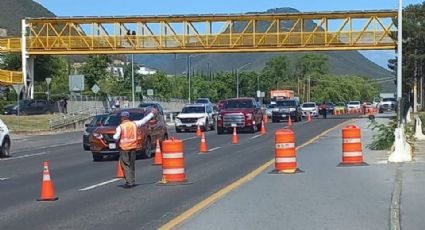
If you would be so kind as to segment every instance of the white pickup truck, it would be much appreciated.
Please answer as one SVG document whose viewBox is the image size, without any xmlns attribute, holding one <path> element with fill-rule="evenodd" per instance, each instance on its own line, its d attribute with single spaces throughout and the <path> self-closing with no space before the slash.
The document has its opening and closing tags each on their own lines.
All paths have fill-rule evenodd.
<svg viewBox="0 0 425 230">
<path fill-rule="evenodd" d="M 184 106 L 181 113 L 176 117 L 175 122 L 175 126 L 176 132 L 188 131 L 192 131 L 197 130 L 198 125 L 203 131 L 214 130 L 216 125 L 216 120 L 214 114 L 213 108 L 211 104 L 190 104 Z"/>
</svg>

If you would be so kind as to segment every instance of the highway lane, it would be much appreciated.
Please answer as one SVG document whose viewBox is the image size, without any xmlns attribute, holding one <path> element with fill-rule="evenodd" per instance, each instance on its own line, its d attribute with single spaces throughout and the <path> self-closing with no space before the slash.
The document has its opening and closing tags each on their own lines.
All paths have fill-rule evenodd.
<svg viewBox="0 0 425 230">
<path fill-rule="evenodd" d="M 169 134 L 185 140 L 185 151 L 186 173 L 190 184 L 177 186 L 159 186 L 155 184 L 161 177 L 161 167 L 151 165 L 153 159 L 141 159 L 136 162 L 136 181 L 139 185 L 133 189 L 127 190 L 118 186 L 124 182 L 120 181 L 110 181 L 114 179 L 117 161 L 92 162 L 90 153 L 82 151 L 81 143 L 39 150 L 44 154 L 31 157 L 6 160 L 0 160 L 0 178 L 9 178 L 0 182 L 0 197 L 8 197 L 0 202 L 0 229 L 27 229 L 35 227 L 42 229 L 112 229 L 125 227 L 129 229 L 155 229 L 188 208 L 272 158 L 274 153 L 273 130 L 283 127 L 285 123 L 267 125 L 268 132 L 266 136 L 257 137 L 258 133 L 254 134 L 239 134 L 240 142 L 236 145 L 230 144 L 231 135 L 217 135 L 213 132 L 208 132 L 206 136 L 209 149 L 217 149 L 204 155 L 199 154 L 199 138 L 193 138 L 194 133 Z M 298 146 L 327 129 L 346 120 L 344 119 L 329 119 L 325 120 L 315 120 L 309 124 L 303 122 L 294 124 Z M 55 202 L 36 202 L 40 189 L 42 166 L 43 160 L 49 160 L 51 174 L 59 200 Z M 80 190 L 103 182 L 110 183 L 85 191 Z"/>
</svg>

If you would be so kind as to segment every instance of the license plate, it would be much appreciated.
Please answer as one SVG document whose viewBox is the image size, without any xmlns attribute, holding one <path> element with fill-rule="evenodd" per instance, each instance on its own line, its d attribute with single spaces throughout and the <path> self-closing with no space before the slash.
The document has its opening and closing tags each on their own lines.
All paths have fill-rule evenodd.
<svg viewBox="0 0 425 230">
<path fill-rule="evenodd" d="M 189 124 L 186 124 L 186 127 L 191 127 L 193 125 Z"/>
<path fill-rule="evenodd" d="M 109 143 L 109 149 L 116 149 L 116 143 Z"/>
<path fill-rule="evenodd" d="M 282 117 L 286 117 L 285 113 L 284 115 L 283 113 Z"/>
<path fill-rule="evenodd" d="M 232 122 L 231 127 L 237 127 L 237 124 L 233 123 Z"/>
</svg>

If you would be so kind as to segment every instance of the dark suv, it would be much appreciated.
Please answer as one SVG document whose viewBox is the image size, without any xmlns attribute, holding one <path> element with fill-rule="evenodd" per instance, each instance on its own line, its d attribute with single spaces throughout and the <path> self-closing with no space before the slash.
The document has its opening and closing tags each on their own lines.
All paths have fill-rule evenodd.
<svg viewBox="0 0 425 230">
<path fill-rule="evenodd" d="M 272 122 L 278 122 L 282 120 L 287 120 L 290 116 L 292 121 L 301 121 L 302 119 L 302 111 L 301 106 L 298 100 L 289 99 L 285 99 L 283 100 L 277 100 L 272 111 Z"/>
<path fill-rule="evenodd" d="M 33 100 L 25 99 L 19 101 L 19 105 L 11 105 L 5 106 L 4 110 L 4 114 L 8 115 L 13 114 L 18 114 L 18 108 L 19 110 L 19 114 L 22 115 L 28 115 L 43 114 L 52 113 L 53 104 L 51 101 L 41 100 Z"/>
</svg>

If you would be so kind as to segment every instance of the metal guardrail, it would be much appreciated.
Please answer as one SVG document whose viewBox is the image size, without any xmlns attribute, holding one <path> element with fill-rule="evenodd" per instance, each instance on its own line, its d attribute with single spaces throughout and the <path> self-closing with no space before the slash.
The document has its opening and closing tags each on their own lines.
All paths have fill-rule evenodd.
<svg viewBox="0 0 425 230">
<path fill-rule="evenodd" d="M 49 120 L 49 126 L 50 130 L 52 130 L 62 128 L 69 125 L 76 124 L 76 123 L 84 121 L 96 115 L 101 114 L 108 113 L 111 111 L 107 108 L 101 107 L 91 107 L 74 113 L 68 114 L 64 114 L 63 116 L 55 118 Z"/>
</svg>

